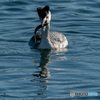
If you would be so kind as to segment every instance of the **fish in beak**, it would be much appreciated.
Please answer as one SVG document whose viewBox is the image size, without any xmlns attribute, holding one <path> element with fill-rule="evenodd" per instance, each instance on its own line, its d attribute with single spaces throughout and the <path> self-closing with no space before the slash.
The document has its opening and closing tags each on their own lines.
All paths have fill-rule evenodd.
<svg viewBox="0 0 100 100">
<path fill-rule="evenodd" d="M 41 23 L 41 25 L 37 26 L 34 32 L 34 38 L 36 43 L 36 32 L 41 28 L 43 28 L 43 31 L 45 31 L 46 26 L 49 24 L 51 17 L 49 17 L 48 13 L 49 15 L 49 6 L 45 6 L 44 8 L 38 7 L 37 10 Z M 50 14 L 50 16 L 51 16 L 51 15 Z"/>
<path fill-rule="evenodd" d="M 48 23 L 48 18 L 49 10 L 49 6 L 45 6 L 44 8 L 38 7 L 37 10 L 41 23 L 43 27 L 44 32 L 46 27 L 44 24 Z"/>
<path fill-rule="evenodd" d="M 47 26 L 48 24 L 49 23 L 45 23 L 40 25 L 39 25 L 35 28 L 34 35 L 35 43 L 36 41 L 36 33 L 39 29 Z"/>
</svg>

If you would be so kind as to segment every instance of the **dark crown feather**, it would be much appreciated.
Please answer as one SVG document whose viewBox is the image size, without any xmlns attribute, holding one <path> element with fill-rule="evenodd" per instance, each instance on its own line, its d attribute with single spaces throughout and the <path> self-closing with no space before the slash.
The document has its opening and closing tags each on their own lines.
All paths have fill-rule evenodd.
<svg viewBox="0 0 100 100">
<path fill-rule="evenodd" d="M 44 8 L 38 7 L 37 10 L 38 14 L 40 18 L 44 19 L 47 14 L 48 14 L 49 10 L 49 6 L 45 6 Z"/>
</svg>

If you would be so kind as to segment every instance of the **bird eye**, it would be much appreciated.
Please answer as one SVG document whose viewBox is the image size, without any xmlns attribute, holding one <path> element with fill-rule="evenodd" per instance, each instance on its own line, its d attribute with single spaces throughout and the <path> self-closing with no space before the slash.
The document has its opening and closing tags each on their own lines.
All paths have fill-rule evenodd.
<svg viewBox="0 0 100 100">
<path fill-rule="evenodd" d="M 48 18 L 48 16 L 45 17 Z"/>
</svg>

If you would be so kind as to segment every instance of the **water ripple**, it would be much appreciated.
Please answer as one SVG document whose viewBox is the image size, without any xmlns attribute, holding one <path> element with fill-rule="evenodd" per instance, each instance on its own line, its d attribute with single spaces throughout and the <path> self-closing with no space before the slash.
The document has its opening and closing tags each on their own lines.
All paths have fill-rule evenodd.
<svg viewBox="0 0 100 100">
<path fill-rule="evenodd" d="M 100 96 L 94 97 L 86 97 L 84 96 L 80 97 L 76 97 L 70 98 L 70 91 L 81 92 L 100 92 L 99 88 L 100 86 L 100 78 L 99 80 L 100 72 L 100 45 L 99 47 L 100 41 L 100 27 L 99 29 L 100 23 L 100 0 L 83 0 L 85 1 L 77 0 L 61 0 L 63 1 L 51 0 L 48 1 L 44 0 L 0 0 L 0 58 L 0 96 L 1 100 L 33 100 L 38 99 L 42 100 L 44 99 L 53 100 L 57 99 L 58 100 L 74 99 L 77 100 L 83 99 L 90 100 L 91 98 L 95 100 L 99 100 Z M 42 50 L 32 49 L 28 46 L 28 42 L 31 37 L 34 33 L 36 26 L 40 24 L 38 16 L 37 11 L 36 12 L 37 7 L 42 7 L 46 5 L 49 5 L 52 14 L 51 27 L 51 31 L 58 31 L 62 33 L 67 37 L 69 44 L 66 49 L 58 50 Z"/>
</svg>

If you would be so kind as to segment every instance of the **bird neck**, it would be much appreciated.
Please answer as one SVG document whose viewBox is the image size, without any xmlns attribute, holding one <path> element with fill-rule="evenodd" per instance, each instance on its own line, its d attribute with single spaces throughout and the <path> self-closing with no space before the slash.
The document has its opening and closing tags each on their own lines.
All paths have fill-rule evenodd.
<svg viewBox="0 0 100 100">
<path fill-rule="evenodd" d="M 50 24 L 48 24 L 45 28 L 44 30 L 42 27 L 41 31 L 42 35 L 41 42 L 39 46 L 39 48 L 46 49 L 47 48 L 51 49 L 51 45 L 49 37 L 50 29 Z"/>
<path fill-rule="evenodd" d="M 42 37 L 45 37 L 43 38 L 48 37 L 48 33 L 50 32 L 50 22 L 47 26 L 41 29 Z"/>
</svg>

